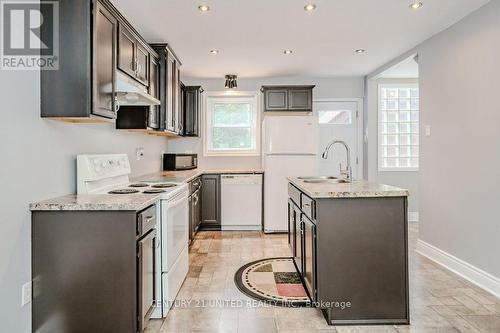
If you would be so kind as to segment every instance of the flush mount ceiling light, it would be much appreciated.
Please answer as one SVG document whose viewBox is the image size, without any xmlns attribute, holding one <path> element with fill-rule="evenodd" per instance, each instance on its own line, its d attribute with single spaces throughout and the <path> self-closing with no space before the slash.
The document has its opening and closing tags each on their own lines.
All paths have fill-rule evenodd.
<svg viewBox="0 0 500 333">
<path fill-rule="evenodd" d="M 294 53 L 293 52 L 293 50 L 287 49 L 282 52 L 287 55 Z"/>
<path fill-rule="evenodd" d="M 361 53 L 359 54 L 364 53 L 367 51 L 364 49 L 357 49 L 356 48 L 355 53 Z"/>
<path fill-rule="evenodd" d="M 215 49 L 210 50 L 210 53 L 213 54 L 218 54 L 219 52 L 219 50 Z"/>
<path fill-rule="evenodd" d="M 229 75 L 225 75 L 225 88 L 228 89 L 237 88 L 237 75 L 231 74 L 227 74 Z"/>
<path fill-rule="evenodd" d="M 207 5 L 199 5 L 198 8 L 199 11 L 204 12 L 208 12 L 210 9 L 211 8 Z"/>
<path fill-rule="evenodd" d="M 423 6 L 423 2 L 416 0 L 412 0 L 409 5 L 410 8 L 414 10 L 416 10 L 422 7 Z"/>
<path fill-rule="evenodd" d="M 316 5 L 314 4 L 308 4 L 304 6 L 304 10 L 308 12 L 310 12 L 316 9 Z"/>
</svg>

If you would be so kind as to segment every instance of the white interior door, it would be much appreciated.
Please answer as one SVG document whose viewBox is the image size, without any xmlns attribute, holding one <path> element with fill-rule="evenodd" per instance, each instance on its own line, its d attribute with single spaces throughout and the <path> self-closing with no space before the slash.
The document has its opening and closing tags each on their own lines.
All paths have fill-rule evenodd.
<svg viewBox="0 0 500 333">
<path fill-rule="evenodd" d="M 334 145 L 331 149 L 327 160 L 322 159 L 321 155 L 330 141 L 335 140 L 342 140 L 346 142 L 351 151 L 351 162 L 353 178 L 357 180 L 358 176 L 357 158 L 358 154 L 358 103 L 355 101 L 317 101 L 313 103 L 314 114 L 318 116 L 319 122 L 319 149 L 318 153 L 319 163 L 319 173 L 322 175 L 339 175 L 339 164 L 342 163 L 342 168 L 346 167 L 346 152 L 344 147 L 340 145 Z"/>
</svg>

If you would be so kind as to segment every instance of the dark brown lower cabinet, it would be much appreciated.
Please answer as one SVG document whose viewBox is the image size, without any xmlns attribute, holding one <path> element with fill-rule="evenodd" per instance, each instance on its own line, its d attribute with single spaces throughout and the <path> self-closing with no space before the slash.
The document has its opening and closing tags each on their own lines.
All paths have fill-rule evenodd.
<svg viewBox="0 0 500 333">
<path fill-rule="evenodd" d="M 213 174 L 202 175 L 201 200 L 201 219 L 200 230 L 221 230 L 221 217 L 220 180 L 220 175 Z"/>
<path fill-rule="evenodd" d="M 302 215 L 302 225 L 303 231 L 302 235 L 303 247 L 303 277 L 306 288 L 312 300 L 315 301 L 316 297 L 316 261 L 316 228 L 315 224 L 311 221 L 304 215 Z"/>
<path fill-rule="evenodd" d="M 199 177 L 190 182 L 189 210 L 189 230 L 190 240 L 192 240 L 199 228 L 201 221 L 201 178 Z"/>
<path fill-rule="evenodd" d="M 297 268 L 302 276 L 303 274 L 303 223 L 300 217 L 301 213 L 297 211 L 295 213 L 294 236 L 295 236 L 294 243 L 294 260 Z"/>
<path fill-rule="evenodd" d="M 91 332 L 100 333 L 132 333 L 143 332 L 147 325 L 156 300 L 155 296 L 159 287 L 156 283 L 156 259 L 159 252 L 158 234 L 156 228 L 155 205 L 140 212 L 130 211 L 33 211 L 31 228 L 32 240 L 32 273 L 33 289 L 32 312 L 32 332 L 84 333 Z"/>
<path fill-rule="evenodd" d="M 407 222 L 407 197 L 397 197 L 312 199 L 293 185 L 289 183 L 289 236 L 292 256 L 306 288 L 315 306 L 321 309 L 329 325 L 409 324 L 408 267 Z"/>
</svg>

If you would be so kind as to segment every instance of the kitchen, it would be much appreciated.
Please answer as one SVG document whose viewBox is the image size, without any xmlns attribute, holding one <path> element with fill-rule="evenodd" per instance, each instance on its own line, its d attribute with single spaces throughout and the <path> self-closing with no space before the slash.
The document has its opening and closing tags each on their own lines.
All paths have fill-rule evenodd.
<svg viewBox="0 0 500 333">
<path fill-rule="evenodd" d="M 416 26 L 422 30 L 390 47 L 376 31 L 370 32 L 373 42 L 353 27 L 348 39 L 319 32 L 321 25 L 341 12 L 363 15 L 368 25 L 375 16 L 350 4 L 305 3 L 247 4 L 245 8 L 222 2 L 161 4 L 152 0 L 141 5 L 130 1 L 84 1 L 58 2 L 58 70 L 1 70 L 4 107 L 8 120 L 2 123 L 3 145 L 2 181 L 9 192 L 3 199 L 6 238 L 2 241 L 2 319 L 8 332 L 53 332 L 320 331 L 427 331 L 494 332 L 500 329 L 498 263 L 494 258 L 498 228 L 491 185 L 499 176 L 488 169 L 462 191 L 454 191 L 457 176 L 473 168 L 461 153 L 442 157 L 435 149 L 450 149 L 445 132 L 482 163 L 498 165 L 498 154 L 474 154 L 493 150 L 491 145 L 498 137 L 498 115 L 489 101 L 482 102 L 478 115 L 490 119 L 478 135 L 473 127 L 464 128 L 471 141 L 453 132 L 448 110 L 467 116 L 466 105 L 495 84 L 480 73 L 500 70 L 494 59 L 500 47 L 488 43 L 500 28 L 494 17 L 500 12 L 498 1 L 463 1 L 452 9 L 450 3 L 382 1 L 387 14 L 409 31 Z M 291 29 L 303 39 L 303 47 L 291 36 L 272 42 L 268 29 L 280 10 L 291 20 L 275 30 Z M 338 59 L 324 58 L 320 37 L 309 36 L 301 27 L 310 27 L 323 38 L 334 38 Z M 241 35 L 266 44 L 261 54 L 241 43 Z M 465 56 L 446 67 L 443 54 L 454 49 Z M 487 48 L 491 53 L 481 65 L 472 60 Z M 183 22 L 194 22 L 185 36 L 178 27 Z M 51 17 L 55 7 L 41 7 L 42 17 Z M 476 69 L 453 77 L 463 66 Z M 265 25 L 261 27 L 253 20 L 259 12 Z M 474 149 L 478 138 L 483 138 L 481 151 Z M 43 41 L 53 30 L 40 30 Z M 383 29 L 392 30 L 396 23 L 388 21 Z M 396 121 L 399 146 L 393 142 Z M 470 229 L 473 218 L 482 228 Z M 445 105 L 452 95 L 453 111 Z M 436 83 L 446 79 L 447 90 Z M 160 20 L 163 10 L 171 20 Z M 477 199 L 470 193 L 485 193 Z"/>
</svg>

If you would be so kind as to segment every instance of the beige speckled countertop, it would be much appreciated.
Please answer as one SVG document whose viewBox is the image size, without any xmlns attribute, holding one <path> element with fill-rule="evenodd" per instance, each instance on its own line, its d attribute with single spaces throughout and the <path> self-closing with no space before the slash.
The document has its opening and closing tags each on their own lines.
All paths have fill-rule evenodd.
<svg viewBox="0 0 500 333">
<path fill-rule="evenodd" d="M 133 194 L 127 194 L 115 195 L 111 194 L 67 195 L 46 200 L 30 204 L 30 211 L 61 211 L 65 210 L 69 211 L 108 210 L 120 210 L 139 211 L 157 202 L 160 198 L 160 194 L 142 194 L 137 193 Z M 159 172 L 138 177 L 133 178 L 131 182 L 149 181 L 152 182 L 188 182 L 204 174 L 216 174 L 259 173 L 263 173 L 262 169 L 195 169 L 184 171 Z"/>
<path fill-rule="evenodd" d="M 143 181 L 162 182 L 175 181 L 184 182 L 188 182 L 204 174 L 263 174 L 265 170 L 259 169 L 205 169 L 200 168 L 196 169 L 183 171 L 168 171 L 160 172 L 149 174 L 134 178 L 133 181 Z"/>
<path fill-rule="evenodd" d="M 139 211 L 155 203 L 158 199 L 160 195 L 152 194 L 134 194 L 120 194 L 122 195 L 104 194 L 76 195 L 68 195 L 30 204 L 30 211 L 57 211 L 62 210 L 66 211 L 109 210 L 120 210 Z"/>
<path fill-rule="evenodd" d="M 383 184 L 374 183 L 363 180 L 355 180 L 350 183 L 307 183 L 295 177 L 289 177 L 288 180 L 294 185 L 310 197 L 315 199 L 332 198 L 352 198 L 375 197 L 394 197 L 409 196 L 409 191 L 405 189 Z"/>
</svg>

